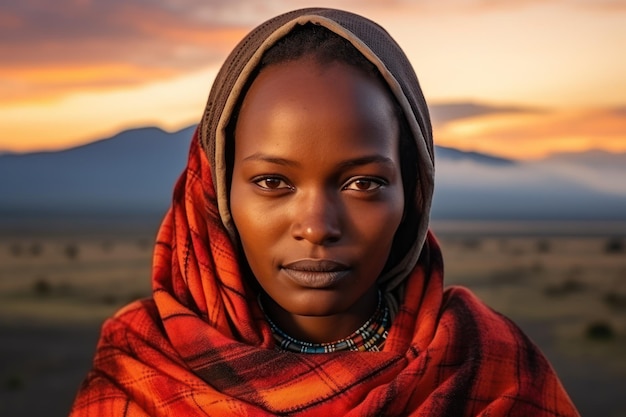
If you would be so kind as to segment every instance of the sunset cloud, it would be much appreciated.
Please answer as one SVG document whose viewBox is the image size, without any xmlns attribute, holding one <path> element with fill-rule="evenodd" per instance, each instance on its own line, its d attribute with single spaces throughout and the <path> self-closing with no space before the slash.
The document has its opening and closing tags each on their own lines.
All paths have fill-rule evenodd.
<svg viewBox="0 0 626 417">
<path fill-rule="evenodd" d="M 514 158 L 524 154 L 526 158 L 539 158 L 551 153 L 567 151 L 582 151 L 590 149 L 600 149 L 616 152 L 626 152 L 626 107 L 569 111 L 517 112 L 478 115 L 472 118 L 454 119 L 435 127 L 436 140 L 440 145 L 456 147 L 462 149 L 490 153 Z"/>
<path fill-rule="evenodd" d="M 11 2 L 0 15 L 0 77 L 3 94 L 0 98 L 0 105 L 15 101 L 44 100 L 90 88 L 97 89 L 143 84 L 173 77 L 189 71 L 194 71 L 224 58 L 227 53 L 250 28 L 227 19 L 212 19 L 205 12 L 203 20 L 196 17 L 195 12 L 201 10 L 205 2 L 183 1 L 183 7 L 172 2 L 149 2 L 138 0 L 89 1 L 63 0 L 52 2 L 41 0 L 31 0 L 20 2 Z M 217 11 L 222 3 L 213 2 Z"/>
<path fill-rule="evenodd" d="M 513 156 L 533 157 L 554 150 L 598 147 L 609 150 L 620 150 L 626 147 L 623 98 L 626 94 L 626 56 L 622 52 L 626 36 L 623 21 L 626 14 L 626 2 L 619 0 L 451 0 L 436 1 L 406 0 L 318 0 L 315 5 L 351 10 L 378 21 L 396 38 L 413 63 L 430 105 L 437 141 L 443 145 Z M 181 127 L 198 119 L 216 72 L 230 50 L 253 27 L 276 14 L 311 5 L 309 0 L 277 0 L 262 2 L 247 0 L 22 0 L 3 3 L 0 16 L 0 150 L 54 149 L 100 137 L 124 127 L 152 124 L 167 128 Z"/>
<path fill-rule="evenodd" d="M 497 114 L 534 114 L 543 112 L 546 110 L 516 106 L 501 106 L 482 104 L 470 102 L 454 102 L 452 103 L 437 103 L 429 106 L 431 119 L 434 126 L 444 125 L 450 122 L 461 119 L 465 119 Z"/>
<path fill-rule="evenodd" d="M 45 0 L 25 0 L 6 3 L 0 13 L 0 36 L 3 40 L 0 51 L 0 63 L 4 67 L 64 62 L 69 63 L 94 63 L 121 60 L 131 63 L 194 69 L 193 65 L 204 65 L 212 59 L 221 58 L 245 32 L 268 17 L 294 8 L 310 6 L 309 0 L 258 2 L 245 0 L 60 0 L 52 2 Z M 485 11 L 527 7 L 535 4 L 547 5 L 560 2 L 556 0 L 506 0 L 484 1 L 450 0 L 438 2 L 408 1 L 396 0 L 382 3 L 378 1 L 335 0 L 317 2 L 323 6 L 334 6 L 368 14 L 386 13 L 400 15 L 409 11 L 419 17 L 421 13 L 433 12 L 444 13 L 463 13 L 469 10 Z M 591 9 L 626 10 L 626 3 L 620 0 L 576 0 L 571 5 Z M 185 47 L 195 49 L 181 54 L 180 49 Z"/>
<path fill-rule="evenodd" d="M 291 9 L 311 5 L 307 0 L 256 2 L 245 0 L 62 0 L 51 2 L 47 0 L 26 0 L 6 3 L 0 13 L 0 86 L 3 92 L 0 107 L 15 102 L 48 100 L 90 88 L 97 90 L 112 87 L 123 87 L 161 81 L 221 63 L 233 46 L 251 28 L 265 19 Z M 467 22 L 476 19 L 465 12 L 489 12 L 559 4 L 558 0 L 494 0 L 451 0 L 436 2 L 394 0 L 382 3 L 374 0 L 322 0 L 316 4 L 347 9 L 372 16 L 415 16 L 415 23 L 434 13 L 438 19 L 447 15 L 462 16 Z M 612 0 L 575 0 L 569 7 L 600 11 L 626 12 L 625 2 Z M 502 54 L 498 48 L 492 48 L 484 54 Z M 468 66 L 464 75 L 471 76 L 475 70 Z M 443 47 L 447 42 L 439 39 Z"/>
</svg>

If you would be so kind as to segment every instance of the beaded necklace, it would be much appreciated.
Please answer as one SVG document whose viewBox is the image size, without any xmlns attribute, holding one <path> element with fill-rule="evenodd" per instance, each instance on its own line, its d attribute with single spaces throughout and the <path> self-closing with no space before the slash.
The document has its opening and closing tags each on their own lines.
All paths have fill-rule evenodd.
<svg viewBox="0 0 626 417">
<path fill-rule="evenodd" d="M 313 343 L 298 340 L 288 335 L 277 326 L 268 316 L 264 309 L 259 294 L 258 302 L 265 317 L 269 324 L 275 340 L 277 350 L 287 351 L 301 353 L 326 353 L 342 351 L 380 351 L 382 348 L 388 335 L 389 325 L 389 310 L 379 290 L 378 304 L 376 310 L 370 318 L 358 329 L 349 336 L 345 338 L 332 342 L 320 343 Z"/>
</svg>

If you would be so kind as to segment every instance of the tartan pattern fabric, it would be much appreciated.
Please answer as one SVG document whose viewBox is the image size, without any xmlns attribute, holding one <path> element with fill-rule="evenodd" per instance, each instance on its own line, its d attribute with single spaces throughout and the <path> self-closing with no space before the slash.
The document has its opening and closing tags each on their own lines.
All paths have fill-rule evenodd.
<svg viewBox="0 0 626 417">
<path fill-rule="evenodd" d="M 82 385 L 73 406 L 71 416 L 437 416 L 529 416 L 564 417 L 578 414 L 554 372 L 536 346 L 509 320 L 486 307 L 466 289 L 457 286 L 443 290 L 443 264 L 436 238 L 429 232 L 420 260 L 406 282 L 405 295 L 381 352 L 342 352 L 314 355 L 277 351 L 269 326 L 256 302 L 255 290 L 242 277 L 234 247 L 217 213 L 209 163 L 195 132 L 187 168 L 176 185 L 173 202 L 158 233 L 153 262 L 153 297 L 128 305 L 104 323 L 91 371 Z"/>
<path fill-rule="evenodd" d="M 130 304 L 104 323 L 92 367 L 75 400 L 70 416 L 491 416 L 521 416 L 570 417 L 578 414 L 546 359 L 515 325 L 477 300 L 468 290 L 457 287 L 444 290 L 441 252 L 428 224 L 434 177 L 432 133 L 426 104 L 411 64 L 393 39 L 379 26 L 359 16 L 336 10 L 315 8 L 290 12 L 265 22 L 243 39 L 227 59 L 214 82 L 204 114 L 192 141 L 187 167 L 175 187 L 172 204 L 158 233 L 153 262 L 153 297 Z M 276 350 L 271 330 L 257 302 L 256 284 L 247 281 L 240 267 L 235 231 L 229 212 L 225 130 L 235 104 L 263 50 L 298 23 L 320 24 L 349 40 L 365 57 L 375 64 L 401 106 L 417 146 L 418 174 L 412 181 L 419 197 L 414 211 L 407 211 L 406 216 L 420 216 L 413 247 L 381 281 L 383 290 L 399 304 L 382 351 L 303 354 Z"/>
</svg>

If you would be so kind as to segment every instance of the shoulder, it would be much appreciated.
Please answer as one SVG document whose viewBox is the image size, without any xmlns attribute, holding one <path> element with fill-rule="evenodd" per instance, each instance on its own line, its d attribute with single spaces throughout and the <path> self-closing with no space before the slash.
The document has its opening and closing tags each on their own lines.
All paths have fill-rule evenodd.
<svg viewBox="0 0 626 417">
<path fill-rule="evenodd" d="M 510 415 L 565 416 L 578 416 L 577 412 L 552 367 L 541 351 L 513 321 L 487 306 L 465 287 L 451 287 L 445 291 L 440 323 L 449 340 L 445 351 L 458 365 L 459 374 L 471 375 L 472 384 L 469 390 L 473 392 L 473 397 L 491 398 L 486 410 L 509 409 Z"/>
<path fill-rule="evenodd" d="M 486 332 L 490 333 L 497 332 L 504 332 L 506 334 L 510 332 L 517 333 L 522 332 L 519 328 L 512 320 L 488 306 L 467 288 L 459 286 L 453 286 L 445 289 L 442 310 L 442 316 L 451 316 L 454 320 L 463 322 L 471 330 Z M 495 337 L 499 334 L 490 334 Z"/>
<path fill-rule="evenodd" d="M 83 382 L 72 407 L 71 416 L 111 416 L 116 415 L 139 416 L 147 415 L 132 398 L 132 394 L 138 385 L 136 380 L 138 375 L 147 375 L 154 372 L 153 364 L 149 361 L 159 359 L 162 354 L 174 355 L 171 347 L 166 340 L 153 299 L 144 299 L 132 303 L 124 307 L 103 323 L 99 340 L 97 345 L 92 368 Z"/>
<path fill-rule="evenodd" d="M 96 417 L 125 416 L 142 417 L 148 415 L 121 389 L 111 380 L 92 371 L 88 376 L 81 386 L 78 394 L 71 408 L 69 417 Z"/>
<path fill-rule="evenodd" d="M 101 330 L 100 339 L 98 344 L 98 348 L 105 344 L 111 345 L 112 344 L 120 348 L 124 345 L 131 342 L 135 337 L 148 338 L 156 333 L 161 334 L 162 328 L 156 306 L 151 298 L 135 301 L 123 307 L 103 323 Z"/>
<path fill-rule="evenodd" d="M 142 299 L 134 302 L 122 308 L 115 314 L 104 322 L 102 326 L 94 357 L 93 370 L 115 379 L 121 369 L 130 368 L 140 364 L 149 365 L 150 359 L 156 355 L 167 357 L 175 361 L 179 361 L 179 356 L 169 341 L 161 319 L 153 299 Z"/>
<path fill-rule="evenodd" d="M 450 287 L 445 291 L 440 323 L 450 328 L 454 335 L 451 339 L 453 344 L 466 353 L 471 352 L 472 356 L 486 360 L 493 359 L 506 362 L 513 360 L 517 366 L 525 366 L 539 372 L 543 370 L 552 372 L 551 366 L 540 350 L 518 325 L 509 318 L 489 307 L 467 288 L 461 287 Z"/>
</svg>

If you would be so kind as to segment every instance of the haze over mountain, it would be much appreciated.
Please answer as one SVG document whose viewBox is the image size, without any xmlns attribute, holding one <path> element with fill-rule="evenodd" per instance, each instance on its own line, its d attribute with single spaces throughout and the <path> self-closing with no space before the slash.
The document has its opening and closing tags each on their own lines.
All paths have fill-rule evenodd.
<svg viewBox="0 0 626 417">
<path fill-rule="evenodd" d="M 128 130 L 111 137 L 63 151 L 0 155 L 0 213 L 98 212 L 164 212 L 168 206 L 174 184 L 184 167 L 194 126 L 171 133 L 152 127 Z M 519 161 L 444 147 L 436 147 L 436 189 L 433 210 L 434 219 L 579 219 L 626 220 L 626 155 L 595 151 L 573 154 L 559 154 L 535 161 Z"/>
<path fill-rule="evenodd" d="M 157 210 L 167 206 L 175 182 L 184 167 L 190 140 L 194 127 L 189 127 L 173 133 L 166 132 L 158 128 L 149 127 L 124 131 L 110 138 L 95 141 L 82 146 L 54 152 L 40 152 L 20 154 L 7 154 L 0 156 L 0 192 L 4 197 L 0 203 L 0 210 L 56 211 L 63 210 L 79 211 L 84 210 L 104 211 L 109 210 Z"/>
</svg>

